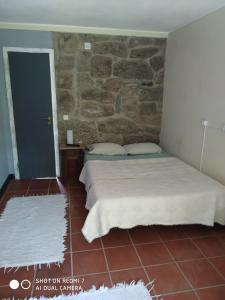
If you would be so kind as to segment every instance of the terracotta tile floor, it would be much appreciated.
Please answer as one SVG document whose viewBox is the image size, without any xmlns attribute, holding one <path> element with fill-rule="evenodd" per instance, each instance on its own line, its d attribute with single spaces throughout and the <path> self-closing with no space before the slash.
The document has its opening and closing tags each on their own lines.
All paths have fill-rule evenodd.
<svg viewBox="0 0 225 300">
<path fill-rule="evenodd" d="M 94 285 L 98 287 L 104 284 L 109 287 L 118 282 L 127 282 L 143 280 L 146 284 L 154 279 L 154 289 L 151 293 L 154 299 L 175 300 L 225 300 L 225 226 L 216 226 L 212 228 L 198 225 L 182 226 L 159 226 L 139 227 L 129 230 L 113 229 L 108 235 L 88 244 L 83 237 L 81 231 L 87 212 L 84 207 L 86 197 L 83 185 L 72 181 L 65 183 L 51 179 L 47 180 L 26 180 L 12 181 L 0 201 L 0 212 L 4 209 L 5 204 L 12 196 L 37 195 L 64 193 L 68 195 L 69 205 L 67 217 L 69 221 L 69 227 L 66 239 L 67 250 L 65 256 L 65 261 L 61 267 L 54 265 L 50 269 L 46 266 L 36 270 L 32 267 L 28 269 L 22 268 L 5 273 L 3 269 L 0 269 L 0 299 L 23 299 L 30 296 L 52 296 L 61 294 L 60 286 L 64 287 L 63 292 L 67 294 L 74 290 L 89 289 Z M 21 280 L 28 279 L 32 283 L 30 288 L 13 290 L 8 287 L 9 281 L 13 279 Z M 45 283 L 47 279 L 51 279 L 51 283 Z"/>
</svg>

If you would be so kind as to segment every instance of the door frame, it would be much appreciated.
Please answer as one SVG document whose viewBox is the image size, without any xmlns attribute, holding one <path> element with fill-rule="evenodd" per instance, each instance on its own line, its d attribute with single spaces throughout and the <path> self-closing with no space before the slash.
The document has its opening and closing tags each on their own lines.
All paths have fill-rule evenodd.
<svg viewBox="0 0 225 300">
<path fill-rule="evenodd" d="M 3 57 L 5 73 L 6 90 L 8 106 L 9 114 L 9 118 L 11 137 L 12 147 L 13 161 L 15 177 L 16 179 L 20 179 L 20 175 L 19 166 L 17 146 L 16 137 L 16 133 L 14 117 L 13 106 L 13 102 L 11 86 L 10 71 L 9 63 L 8 52 L 15 52 L 38 53 L 45 53 L 49 54 L 50 79 L 51 87 L 51 99 L 52 107 L 53 129 L 54 145 L 55 161 L 55 165 L 56 177 L 60 176 L 59 152 L 58 133 L 57 109 L 56 92 L 55 78 L 54 55 L 54 50 L 45 48 L 34 48 L 12 47 L 3 47 Z"/>
</svg>

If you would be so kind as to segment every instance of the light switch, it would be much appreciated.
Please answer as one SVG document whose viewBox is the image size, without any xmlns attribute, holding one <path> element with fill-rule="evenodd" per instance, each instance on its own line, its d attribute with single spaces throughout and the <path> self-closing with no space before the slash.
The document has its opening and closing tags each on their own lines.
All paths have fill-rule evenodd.
<svg viewBox="0 0 225 300">
<path fill-rule="evenodd" d="M 85 42 L 84 45 L 84 49 L 87 50 L 91 50 L 91 43 L 89 42 Z"/>
<path fill-rule="evenodd" d="M 68 121 L 69 120 L 69 116 L 67 115 L 63 115 L 63 119 L 64 121 Z"/>
</svg>

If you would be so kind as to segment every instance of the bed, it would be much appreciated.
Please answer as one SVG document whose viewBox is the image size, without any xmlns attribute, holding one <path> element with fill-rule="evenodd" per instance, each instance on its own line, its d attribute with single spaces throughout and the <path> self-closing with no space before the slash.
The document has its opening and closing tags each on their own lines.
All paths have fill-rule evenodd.
<svg viewBox="0 0 225 300">
<path fill-rule="evenodd" d="M 175 157 L 174 158 L 164 151 L 160 153 L 141 155 L 116 155 L 112 156 L 96 155 L 89 155 L 85 152 L 85 163 L 80 176 L 80 181 L 85 184 L 87 194 L 86 207 L 89 211 L 83 227 L 82 232 L 87 241 L 90 242 L 97 238 L 105 235 L 114 227 L 127 229 L 140 225 L 154 225 L 201 224 L 211 226 L 216 222 L 225 226 L 225 187 L 221 184 L 207 176 Z"/>
</svg>

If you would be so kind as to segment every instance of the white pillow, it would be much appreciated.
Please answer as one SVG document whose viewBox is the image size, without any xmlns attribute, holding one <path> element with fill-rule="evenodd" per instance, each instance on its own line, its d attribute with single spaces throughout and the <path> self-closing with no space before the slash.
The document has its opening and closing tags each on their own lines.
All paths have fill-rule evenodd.
<svg viewBox="0 0 225 300">
<path fill-rule="evenodd" d="M 110 155 L 122 155 L 126 154 L 126 152 L 124 148 L 120 145 L 115 143 L 96 143 L 88 146 L 88 149 L 91 150 L 87 153 L 91 154 L 95 154 Z"/>
<path fill-rule="evenodd" d="M 159 145 L 158 145 L 154 143 L 135 143 L 133 144 L 128 144 L 123 146 L 127 154 L 135 155 L 136 154 L 145 154 L 158 153 L 162 152 L 162 150 Z"/>
</svg>

